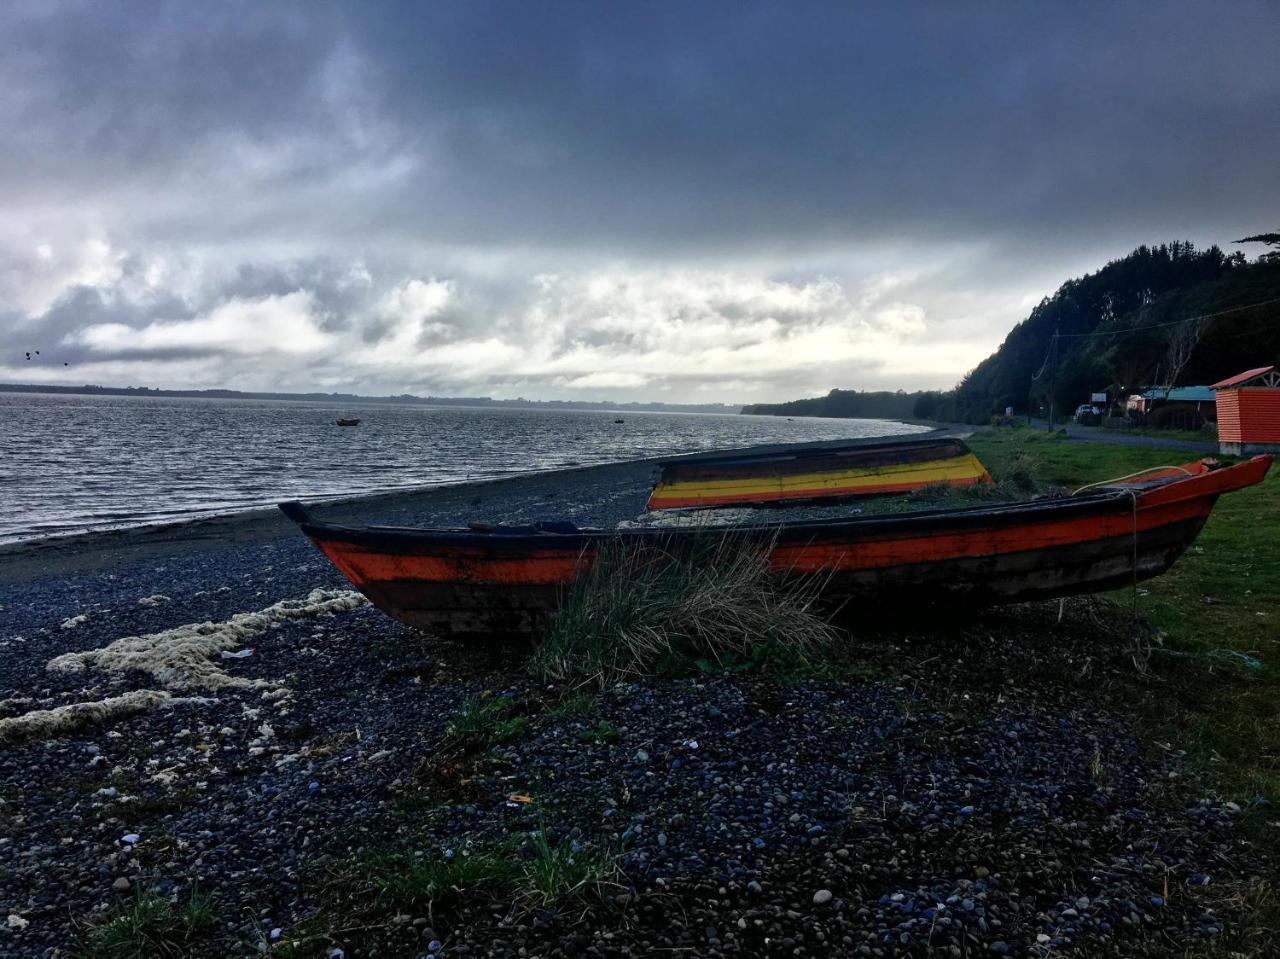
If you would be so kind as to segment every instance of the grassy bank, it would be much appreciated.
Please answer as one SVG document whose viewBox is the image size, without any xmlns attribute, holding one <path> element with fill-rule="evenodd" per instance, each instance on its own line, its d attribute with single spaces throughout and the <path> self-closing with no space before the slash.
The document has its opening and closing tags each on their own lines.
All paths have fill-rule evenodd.
<svg viewBox="0 0 1280 959">
<path fill-rule="evenodd" d="M 1196 544 L 1169 572 L 1140 586 L 1138 613 L 1156 627 L 1158 634 L 1149 659 L 1149 681 L 1136 691 L 1144 718 L 1167 739 L 1174 739 L 1202 760 L 1218 787 L 1243 804 L 1261 796 L 1273 804 L 1280 802 L 1280 651 L 1277 647 L 1277 618 L 1280 601 L 1280 470 L 1274 470 L 1262 484 L 1222 498 Z M 971 448 L 996 476 L 1030 462 L 1044 481 L 1072 488 L 1154 466 L 1183 463 L 1196 457 L 1184 451 L 1072 441 L 1057 434 L 1019 428 L 981 431 L 970 440 Z M 1133 601 L 1130 591 L 1111 595 L 1114 604 L 1126 606 Z"/>
</svg>

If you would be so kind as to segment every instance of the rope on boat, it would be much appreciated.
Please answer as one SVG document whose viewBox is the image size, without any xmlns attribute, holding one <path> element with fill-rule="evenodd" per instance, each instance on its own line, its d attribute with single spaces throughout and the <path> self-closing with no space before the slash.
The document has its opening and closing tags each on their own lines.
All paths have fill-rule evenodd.
<svg viewBox="0 0 1280 959">
<path fill-rule="evenodd" d="M 1132 614 L 1135 621 L 1138 616 L 1138 509 L 1139 491 L 1131 488 L 1122 490 L 1130 495 L 1132 510 Z M 1196 475 L 1183 466 L 1166 465 L 1147 468 L 1119 477 L 1088 484 L 1073 491 L 1072 496 L 1077 495 L 1085 490 L 1124 482 L 1150 473 L 1171 470 L 1180 472 L 1190 476 Z"/>
<path fill-rule="evenodd" d="M 1139 496 L 1137 490 L 1127 490 L 1131 498 L 1132 510 L 1132 616 L 1135 624 L 1138 618 L 1138 557 L 1139 553 L 1138 546 L 1138 502 Z"/>
<path fill-rule="evenodd" d="M 1168 470 L 1175 470 L 1190 476 L 1197 475 L 1182 466 L 1167 465 L 1147 468 L 1119 477 L 1088 484 L 1073 491 L 1071 495 L 1077 495 L 1085 490 L 1122 482 L 1150 473 Z"/>
</svg>

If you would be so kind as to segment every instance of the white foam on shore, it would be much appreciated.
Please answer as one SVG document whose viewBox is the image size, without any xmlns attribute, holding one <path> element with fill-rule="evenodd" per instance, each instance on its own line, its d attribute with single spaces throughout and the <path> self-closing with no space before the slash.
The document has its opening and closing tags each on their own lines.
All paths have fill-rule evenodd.
<svg viewBox="0 0 1280 959">
<path fill-rule="evenodd" d="M 47 669 L 57 672 L 80 672 L 90 666 L 118 674 L 134 671 L 146 672 L 168 690 L 216 690 L 228 687 L 264 687 L 275 685 L 267 680 L 252 680 L 227 674 L 211 659 L 220 652 L 240 645 L 243 641 L 288 621 L 333 614 L 367 605 L 367 599 L 356 591 L 315 589 L 303 600 L 282 600 L 260 611 L 236 614 L 226 621 L 189 624 L 155 633 L 121 638 L 102 648 L 61 655 L 47 663 Z"/>
<path fill-rule="evenodd" d="M 78 730 L 83 727 L 130 715 L 160 706 L 167 708 L 186 703 L 206 703 L 211 700 L 203 698 L 178 698 L 164 691 L 150 690 L 138 690 L 96 701 L 69 704 L 51 709 L 32 711 L 17 717 L 0 720 L 0 745 L 35 738 L 46 739 Z"/>
<path fill-rule="evenodd" d="M 145 672 L 160 682 L 166 690 L 135 690 L 117 696 L 29 712 L 16 717 L 0 719 L 0 745 L 33 738 L 47 739 L 92 725 L 159 707 L 216 702 L 204 697 L 177 697 L 168 691 L 216 690 L 228 687 L 268 688 L 267 695 L 274 699 L 289 694 L 272 681 L 230 676 L 217 666 L 213 658 L 219 652 L 239 645 L 242 641 L 288 621 L 334 614 L 364 606 L 368 601 L 359 592 L 316 589 L 303 600 L 283 600 L 257 612 L 236 614 L 224 622 L 188 624 L 152 634 L 124 637 L 103 648 L 61 655 L 50 661 L 45 668 L 57 672 L 80 672 L 91 666 L 116 674 L 134 670 Z M 3 701 L 5 705 L 27 704 L 34 700 L 19 697 Z M 265 740 L 270 727 L 265 725 L 259 730 Z"/>
</svg>

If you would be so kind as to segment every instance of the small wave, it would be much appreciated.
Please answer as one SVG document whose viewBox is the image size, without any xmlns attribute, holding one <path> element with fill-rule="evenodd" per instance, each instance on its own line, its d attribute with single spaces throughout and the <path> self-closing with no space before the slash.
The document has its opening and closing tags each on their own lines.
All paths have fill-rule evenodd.
<svg viewBox="0 0 1280 959">
<path fill-rule="evenodd" d="M 917 432 L 922 428 L 888 422 L 652 413 L 628 415 L 628 431 L 617 431 L 613 412 L 465 409 L 383 406 L 337 411 L 364 419 L 360 431 L 328 430 L 329 410 L 313 404 L 248 401 L 194 400 L 176 403 L 115 397 L 63 397 L 0 393 L 0 410 L 17 441 L 0 440 L 0 463 L 22 462 L 22 470 L 4 470 L 7 509 L 0 519 L 0 542 L 198 518 L 267 507 L 283 499 L 340 497 L 403 490 L 717 448 Z M 41 436 L 41 444 L 20 439 Z"/>
</svg>

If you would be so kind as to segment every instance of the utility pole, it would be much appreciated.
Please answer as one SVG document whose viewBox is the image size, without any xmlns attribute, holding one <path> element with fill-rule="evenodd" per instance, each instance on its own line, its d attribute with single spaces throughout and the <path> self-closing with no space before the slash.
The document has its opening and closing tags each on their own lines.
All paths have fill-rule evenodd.
<svg viewBox="0 0 1280 959">
<path fill-rule="evenodd" d="M 1048 429 L 1052 433 L 1053 427 L 1054 404 L 1056 381 L 1056 354 L 1058 349 L 1059 335 L 1058 327 L 1055 331 L 1050 349 L 1051 374 L 1049 388 Z"/>
</svg>

